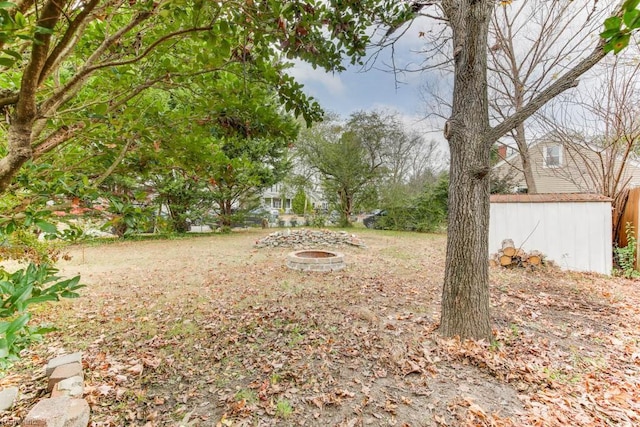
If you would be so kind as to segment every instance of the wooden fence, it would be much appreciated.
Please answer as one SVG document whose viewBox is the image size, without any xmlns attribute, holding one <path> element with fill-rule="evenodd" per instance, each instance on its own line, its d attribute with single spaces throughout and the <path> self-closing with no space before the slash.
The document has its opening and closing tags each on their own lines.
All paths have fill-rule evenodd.
<svg viewBox="0 0 640 427">
<path fill-rule="evenodd" d="M 613 205 L 613 218 L 612 223 L 613 231 L 614 247 L 626 247 L 628 243 L 626 232 L 626 224 L 628 223 L 633 227 L 635 240 L 638 241 L 638 236 L 640 220 L 640 188 L 633 188 L 633 189 L 622 191 L 616 198 Z M 638 248 L 636 246 L 636 268 L 638 268 Z"/>
</svg>

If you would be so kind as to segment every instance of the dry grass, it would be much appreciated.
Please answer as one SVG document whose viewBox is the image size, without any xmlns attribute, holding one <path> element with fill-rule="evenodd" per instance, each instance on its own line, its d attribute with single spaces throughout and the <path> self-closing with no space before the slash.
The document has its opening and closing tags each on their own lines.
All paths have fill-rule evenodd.
<svg viewBox="0 0 640 427">
<path fill-rule="evenodd" d="M 87 398 L 91 404 L 93 426 L 249 425 L 372 426 L 491 425 L 633 425 L 640 422 L 638 375 L 640 368 L 638 282 L 575 273 L 492 270 L 492 287 L 496 336 L 495 343 L 464 343 L 440 338 L 436 333 L 444 258 L 445 236 L 356 230 L 368 248 L 340 248 L 347 256 L 348 269 L 334 273 L 302 273 L 284 268 L 286 249 L 253 249 L 254 242 L 266 233 L 258 231 L 171 241 L 127 242 L 72 249 L 73 260 L 60 265 L 65 275 L 81 274 L 87 286 L 82 298 L 50 306 L 36 316 L 61 326 L 44 344 L 34 347 L 0 384 L 18 383 L 24 396 L 18 408 L 4 418 L 18 421 L 42 393 L 45 384 L 39 374 L 43 362 L 60 352 L 85 351 Z"/>
</svg>

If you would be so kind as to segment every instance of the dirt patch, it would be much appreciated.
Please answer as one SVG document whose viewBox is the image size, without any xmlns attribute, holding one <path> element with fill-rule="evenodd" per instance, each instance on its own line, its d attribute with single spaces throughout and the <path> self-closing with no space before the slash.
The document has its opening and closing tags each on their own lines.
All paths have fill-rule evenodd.
<svg viewBox="0 0 640 427">
<path fill-rule="evenodd" d="M 254 248 L 255 242 L 268 233 L 261 231 L 180 240 L 121 243 L 72 249 L 73 259 L 61 265 L 64 275 L 81 274 L 88 287 L 79 300 L 61 302 L 37 313 L 38 320 L 49 320 L 63 327 L 44 342 L 30 350 L 0 384 L 19 383 L 23 396 L 18 408 L 0 421 L 19 420 L 44 387 L 38 373 L 42 361 L 60 352 L 84 350 L 87 370 L 87 399 L 92 405 L 92 422 L 94 426 L 247 425 L 271 426 L 304 425 L 312 426 L 563 425 L 633 424 L 640 421 L 638 401 L 640 307 L 636 283 L 597 276 L 555 272 L 491 271 L 496 340 L 492 343 L 462 343 L 437 336 L 445 240 L 443 236 L 356 230 L 367 248 L 344 247 L 348 268 L 334 273 L 306 273 L 285 268 L 287 248 Z"/>
</svg>

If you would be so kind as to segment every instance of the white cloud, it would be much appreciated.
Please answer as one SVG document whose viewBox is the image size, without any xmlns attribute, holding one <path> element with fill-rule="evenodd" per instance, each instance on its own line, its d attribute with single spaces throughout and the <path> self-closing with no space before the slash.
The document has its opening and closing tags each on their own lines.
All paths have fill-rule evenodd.
<svg viewBox="0 0 640 427">
<path fill-rule="evenodd" d="M 305 88 L 310 91 L 312 95 L 318 91 L 325 92 L 334 97 L 340 97 L 345 96 L 347 89 L 338 73 L 328 73 L 320 68 L 315 69 L 308 63 L 296 61 L 293 68 L 288 72 L 298 81 L 305 85 Z"/>
</svg>

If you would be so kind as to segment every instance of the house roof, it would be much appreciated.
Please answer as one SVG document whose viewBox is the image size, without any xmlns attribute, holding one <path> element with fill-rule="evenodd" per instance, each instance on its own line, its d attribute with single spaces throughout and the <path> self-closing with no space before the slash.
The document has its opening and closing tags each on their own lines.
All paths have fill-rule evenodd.
<svg viewBox="0 0 640 427">
<path fill-rule="evenodd" d="M 611 202 L 612 199 L 601 194 L 589 193 L 549 193 L 545 194 L 495 194 L 490 196 L 490 203 L 538 203 L 561 202 Z"/>
</svg>

